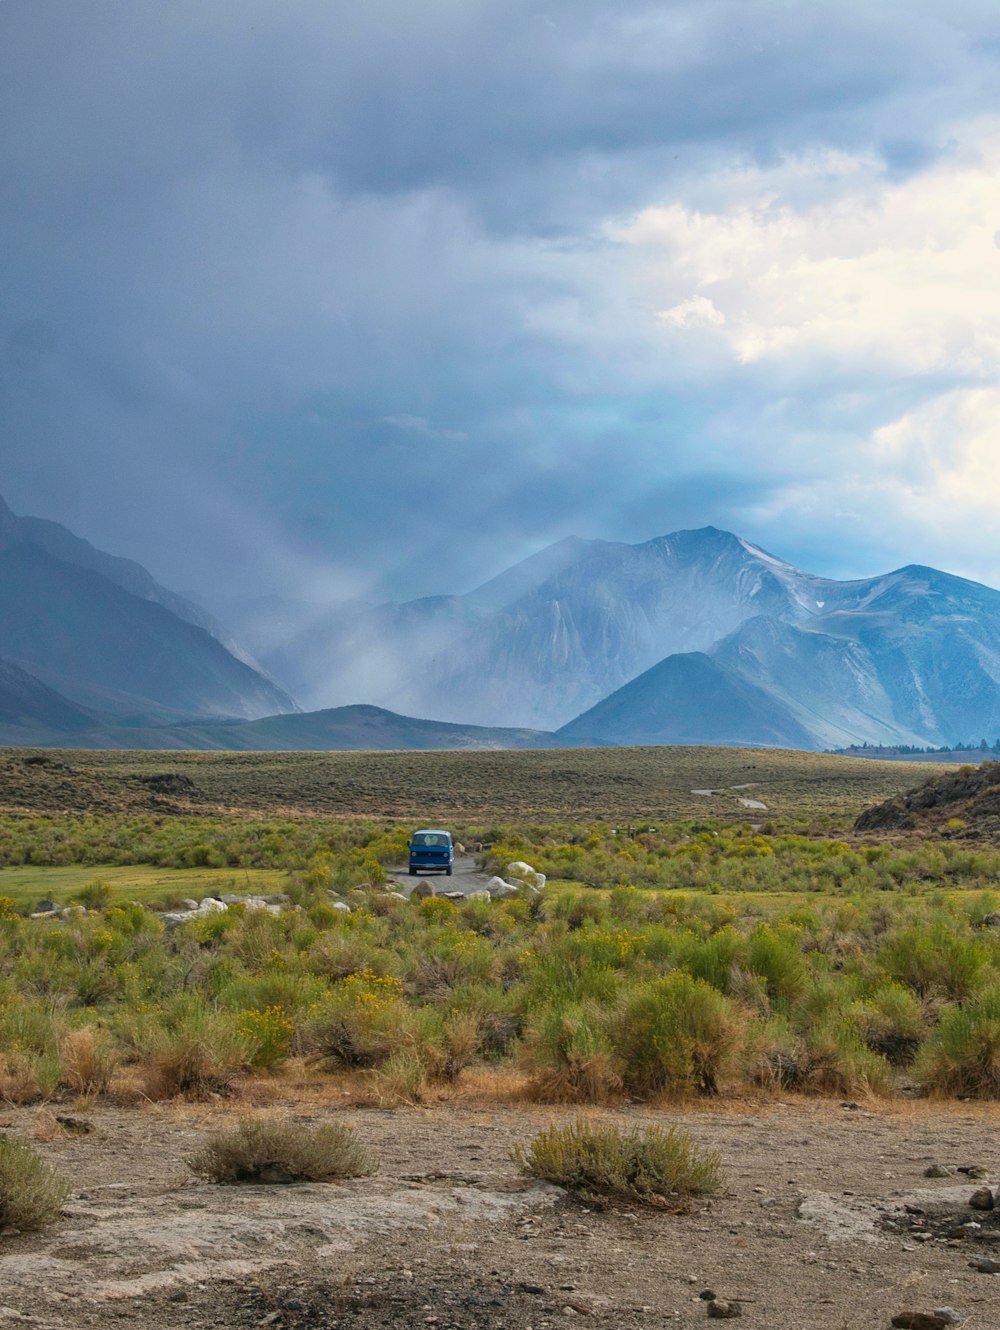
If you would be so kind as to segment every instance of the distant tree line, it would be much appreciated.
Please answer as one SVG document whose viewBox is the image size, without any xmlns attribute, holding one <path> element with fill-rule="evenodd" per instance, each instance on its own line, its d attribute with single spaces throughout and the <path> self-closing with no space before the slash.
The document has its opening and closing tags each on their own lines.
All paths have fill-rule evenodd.
<svg viewBox="0 0 1000 1330">
<path fill-rule="evenodd" d="M 975 742 L 957 742 L 939 747 L 908 745 L 877 745 L 866 742 L 828 751 L 842 755 L 860 754 L 866 756 L 890 755 L 895 756 L 947 755 L 953 753 L 991 753 L 1000 757 L 1000 736 L 991 743 L 984 737 Z"/>
</svg>

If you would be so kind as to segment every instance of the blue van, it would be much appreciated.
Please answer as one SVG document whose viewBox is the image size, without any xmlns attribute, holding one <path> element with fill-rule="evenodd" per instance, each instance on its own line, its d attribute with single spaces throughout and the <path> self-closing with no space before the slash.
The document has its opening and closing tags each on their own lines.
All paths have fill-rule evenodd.
<svg viewBox="0 0 1000 1330">
<path fill-rule="evenodd" d="M 409 845 L 409 875 L 416 875 L 418 870 L 443 871 L 447 876 L 451 876 L 454 857 L 452 837 L 448 831 L 434 829 L 423 829 L 414 832 Z"/>
</svg>

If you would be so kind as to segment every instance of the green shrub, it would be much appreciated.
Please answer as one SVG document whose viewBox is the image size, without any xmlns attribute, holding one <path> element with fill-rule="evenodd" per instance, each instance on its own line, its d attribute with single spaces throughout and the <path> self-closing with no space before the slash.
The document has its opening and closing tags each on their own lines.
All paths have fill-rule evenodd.
<svg viewBox="0 0 1000 1330">
<path fill-rule="evenodd" d="M 280 1004 L 267 1007 L 247 1010 L 240 1014 L 238 1029 L 248 1045 L 248 1062 L 252 1067 L 262 1070 L 273 1071 L 286 1061 L 290 1054 L 295 1027 Z"/>
<path fill-rule="evenodd" d="M 493 978 L 497 959 L 497 950 L 488 940 L 471 931 L 459 931 L 449 928 L 442 931 L 437 930 L 406 968 L 403 978 L 408 991 L 416 995 L 427 996 L 464 984 L 487 983 Z M 442 901 L 454 911 L 454 904 L 444 898 L 429 898 L 420 905 L 421 914 L 424 907 Z"/>
<path fill-rule="evenodd" d="M 719 991 L 727 994 L 731 993 L 734 975 L 742 968 L 745 961 L 746 943 L 732 927 L 724 927 L 707 938 L 701 939 L 690 933 L 682 934 L 682 944 L 677 953 L 677 962 L 685 968 L 696 978 L 703 979 Z"/>
<path fill-rule="evenodd" d="M 748 964 L 750 971 L 766 978 L 769 998 L 775 1006 L 785 1007 L 800 996 L 806 985 L 807 972 L 801 952 L 797 930 L 786 927 L 777 929 L 761 924 L 749 939 Z"/>
<path fill-rule="evenodd" d="M 782 1014 L 774 1014 L 747 1025 L 741 1060 L 743 1076 L 753 1084 L 777 1091 L 802 1089 L 809 1071 L 803 1042 L 795 1032 L 788 1017 Z"/>
<path fill-rule="evenodd" d="M 850 1016 L 868 1048 L 886 1059 L 891 1065 L 906 1065 L 912 1061 L 924 1032 L 924 1016 L 920 1001 L 911 990 L 896 982 L 888 981 L 876 987 L 864 1000 L 850 1009 Z"/>
<path fill-rule="evenodd" d="M 885 1093 L 891 1086 L 891 1073 L 888 1063 L 866 1046 L 858 1029 L 837 1021 L 796 1030 L 787 1016 L 779 1014 L 748 1027 L 742 1057 L 744 1075 L 752 1082 L 774 1090 L 848 1095 Z"/>
<path fill-rule="evenodd" d="M 696 979 L 682 971 L 676 971 L 662 979 L 640 985 L 624 995 L 612 1022 L 612 1042 L 616 1052 L 617 1065 L 625 1090 L 643 1097 L 658 1093 L 717 1093 L 719 1077 L 734 1047 L 739 1026 L 736 1010 L 730 1000 L 702 979 Z"/>
<path fill-rule="evenodd" d="M 545 1102 L 594 1103 L 603 1102 L 620 1089 L 621 1082 L 614 1065 L 614 1053 L 607 1029 L 607 1014 L 593 1002 L 584 1002 L 545 1011 L 529 1028 L 526 1035 L 523 1062 L 529 1073 L 528 1093 L 532 1098 Z"/>
<path fill-rule="evenodd" d="M 0 1228 L 9 1227 L 24 1231 L 34 1231 L 54 1222 L 59 1216 L 68 1192 L 68 1184 L 62 1179 L 26 1144 L 7 1136 L 0 1136 Z"/>
<path fill-rule="evenodd" d="M 48 1100 L 55 1095 L 63 1076 L 62 1062 L 56 1052 L 39 1052 L 29 1049 L 17 1048 L 0 1053 L 0 1098 L 16 1104 L 29 1104 Z"/>
<path fill-rule="evenodd" d="M 44 1000 L 28 1001 L 18 997 L 0 1008 L 0 1096 L 12 1102 L 24 1104 L 50 1099 L 56 1092 L 62 1078 L 63 1068 L 59 1050 L 65 1031 L 65 1019 L 55 1002 Z"/>
<path fill-rule="evenodd" d="M 179 1013 L 165 1023 L 151 1027 L 143 1089 L 148 1098 L 158 1100 L 184 1095 L 196 1098 L 229 1092 L 234 1077 L 247 1062 L 249 1050 L 247 1040 L 238 1027 L 236 1019 L 228 1014 L 212 1012 L 195 1002 L 182 1007 Z"/>
<path fill-rule="evenodd" d="M 348 976 L 336 985 L 332 993 L 311 1012 L 305 1037 L 307 1047 L 317 1055 L 348 1067 L 367 1068 L 378 1066 L 394 1053 L 413 1046 L 418 1038 L 419 1016 L 405 1001 L 399 979 L 366 971 Z"/>
<path fill-rule="evenodd" d="M 878 958 L 884 972 L 897 981 L 906 985 L 922 997 L 944 997 L 960 1001 L 974 993 L 981 980 L 987 960 L 986 949 L 982 942 L 958 935 L 953 924 L 941 923 L 923 924 L 897 931 L 882 948 Z"/>
<path fill-rule="evenodd" d="M 97 880 L 84 886 L 72 899 L 88 909 L 103 910 L 109 905 L 113 894 L 113 890 L 109 883 Z"/>
<path fill-rule="evenodd" d="M 229 1010 L 241 1012 L 262 1012 L 279 1007 L 292 1026 L 295 1034 L 307 1023 L 310 1014 L 330 993 L 329 985 L 312 974 L 297 973 L 289 967 L 270 971 L 249 977 L 238 971 L 235 977 L 229 978 L 221 965 L 216 973 L 219 1004 Z"/>
<path fill-rule="evenodd" d="M 537 1135 L 526 1152 L 520 1145 L 514 1150 L 514 1160 L 526 1175 L 554 1183 L 588 1198 L 606 1197 L 665 1208 L 681 1208 L 687 1197 L 709 1194 L 719 1189 L 722 1168 L 717 1153 L 699 1150 L 685 1131 L 655 1127 L 626 1131 L 614 1126 L 577 1122 L 570 1126 L 551 1126 Z"/>
<path fill-rule="evenodd" d="M 380 934 L 370 937 L 360 932 L 355 926 L 345 927 L 342 920 L 355 918 L 338 911 L 336 926 L 323 934 L 309 949 L 306 962 L 314 973 L 332 981 L 338 981 L 357 974 L 370 973 L 382 976 L 392 973 L 396 959 L 391 948 L 386 945 L 387 937 Z"/>
<path fill-rule="evenodd" d="M 831 1093 L 837 1095 L 879 1094 L 889 1091 L 892 1083 L 891 1071 L 886 1061 L 867 1047 L 857 1029 L 839 1022 L 808 1029 L 804 1037 L 805 1057 L 804 1072 L 801 1088 L 818 1093 Z"/>
<path fill-rule="evenodd" d="M 446 1028 L 465 1020 L 473 1022 L 476 1036 L 475 1055 L 487 1061 L 495 1061 L 507 1055 L 522 1032 L 522 1020 L 515 1009 L 512 998 L 497 985 L 471 984 L 459 984 L 449 990 L 443 1000 L 446 1005 Z"/>
<path fill-rule="evenodd" d="M 378 1107 L 388 1109 L 422 1102 L 430 1079 L 427 1064 L 423 1057 L 414 1049 L 406 1048 L 393 1053 L 367 1075 L 367 1090 L 370 1101 Z"/>
<path fill-rule="evenodd" d="M 938 1026 L 925 1042 L 917 1061 L 917 1075 L 926 1090 L 989 1099 L 1000 1099 L 1000 986 L 993 986 L 966 1003 L 944 1010 Z"/>
<path fill-rule="evenodd" d="M 370 1174 L 375 1171 L 374 1162 L 351 1129 L 335 1122 L 314 1127 L 279 1119 L 248 1119 L 243 1120 L 235 1130 L 214 1135 L 187 1163 L 195 1175 L 217 1183 L 288 1183 L 304 1181 L 319 1182 Z"/>
</svg>

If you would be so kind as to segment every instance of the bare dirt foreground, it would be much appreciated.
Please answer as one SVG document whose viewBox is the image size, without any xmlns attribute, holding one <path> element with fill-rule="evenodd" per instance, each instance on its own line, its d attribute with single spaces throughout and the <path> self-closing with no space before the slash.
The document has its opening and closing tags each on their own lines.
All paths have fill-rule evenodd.
<svg viewBox="0 0 1000 1330">
<path fill-rule="evenodd" d="M 1000 1276 L 972 1269 L 972 1262 L 1000 1256 L 1000 1213 L 969 1209 L 971 1193 L 999 1175 L 996 1107 L 969 1105 L 843 1106 L 799 1101 L 660 1111 L 638 1108 L 587 1115 L 627 1123 L 680 1123 L 725 1161 L 724 1193 L 681 1214 L 588 1208 L 549 1186 L 525 1184 L 509 1158 L 513 1146 L 572 1112 L 513 1104 L 381 1111 L 298 1104 L 285 1109 L 306 1123 L 334 1113 L 354 1125 L 379 1158 L 379 1175 L 336 1185 L 222 1187 L 196 1182 L 183 1163 L 209 1130 L 232 1124 L 232 1105 L 87 1110 L 91 1132 L 36 1140 L 46 1115 L 27 1108 L 0 1114 L 4 1130 L 31 1141 L 73 1184 L 63 1218 L 46 1234 L 0 1236 L 0 1325 L 64 1330 L 123 1322 L 141 1329 L 182 1327 L 375 1328 L 413 1325 L 467 1330 L 545 1330 L 575 1321 L 595 1327 L 701 1326 L 710 1320 L 703 1290 L 740 1303 L 741 1325 L 796 1330 L 888 1327 L 893 1314 L 951 1306 L 970 1330 L 1000 1327 Z M 928 1179 L 932 1164 L 948 1175 Z"/>
</svg>

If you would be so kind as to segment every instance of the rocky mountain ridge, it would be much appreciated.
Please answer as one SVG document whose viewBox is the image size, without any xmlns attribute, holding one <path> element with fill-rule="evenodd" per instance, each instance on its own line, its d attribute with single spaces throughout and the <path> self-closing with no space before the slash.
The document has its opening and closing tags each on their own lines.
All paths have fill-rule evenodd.
<svg viewBox="0 0 1000 1330">
<path fill-rule="evenodd" d="M 469 593 L 371 605 L 266 607 L 272 636 L 250 643 L 282 688 L 225 645 L 229 635 L 197 607 L 159 586 L 141 566 L 103 553 L 53 522 L 15 517 L 0 500 L 0 656 L 25 677 L 0 678 L 0 740 L 52 742 L 69 733 L 81 744 L 214 747 L 404 747 L 695 744 L 761 745 L 824 749 L 857 744 L 945 744 L 1000 731 L 1000 591 L 916 564 L 874 578 L 840 582 L 808 573 L 733 534 L 712 527 L 674 533 L 639 544 L 568 538 L 522 561 Z M 292 695 L 309 710 L 297 723 Z"/>
<path fill-rule="evenodd" d="M 227 647 L 214 633 L 212 617 L 159 585 L 141 565 L 103 553 L 54 522 L 17 517 L 0 500 L 0 657 L 19 673 L 3 681 L 25 702 L 34 699 L 22 715 L 34 724 L 51 722 L 60 708 L 65 722 L 69 707 L 82 708 L 92 719 L 165 722 L 190 717 L 238 716 L 248 718 L 296 709 L 287 693 Z"/>
<path fill-rule="evenodd" d="M 639 545 L 570 539 L 551 547 L 464 596 L 444 596 L 398 604 L 344 606 L 283 641 L 266 656 L 273 671 L 310 707 L 362 700 L 404 713 L 446 720 L 553 730 L 567 740 L 606 743 L 726 742 L 830 748 L 855 743 L 951 743 L 971 734 L 1000 732 L 1000 591 L 916 564 L 868 579 L 841 582 L 805 572 L 735 535 L 710 527 L 674 533 Z"/>
</svg>

